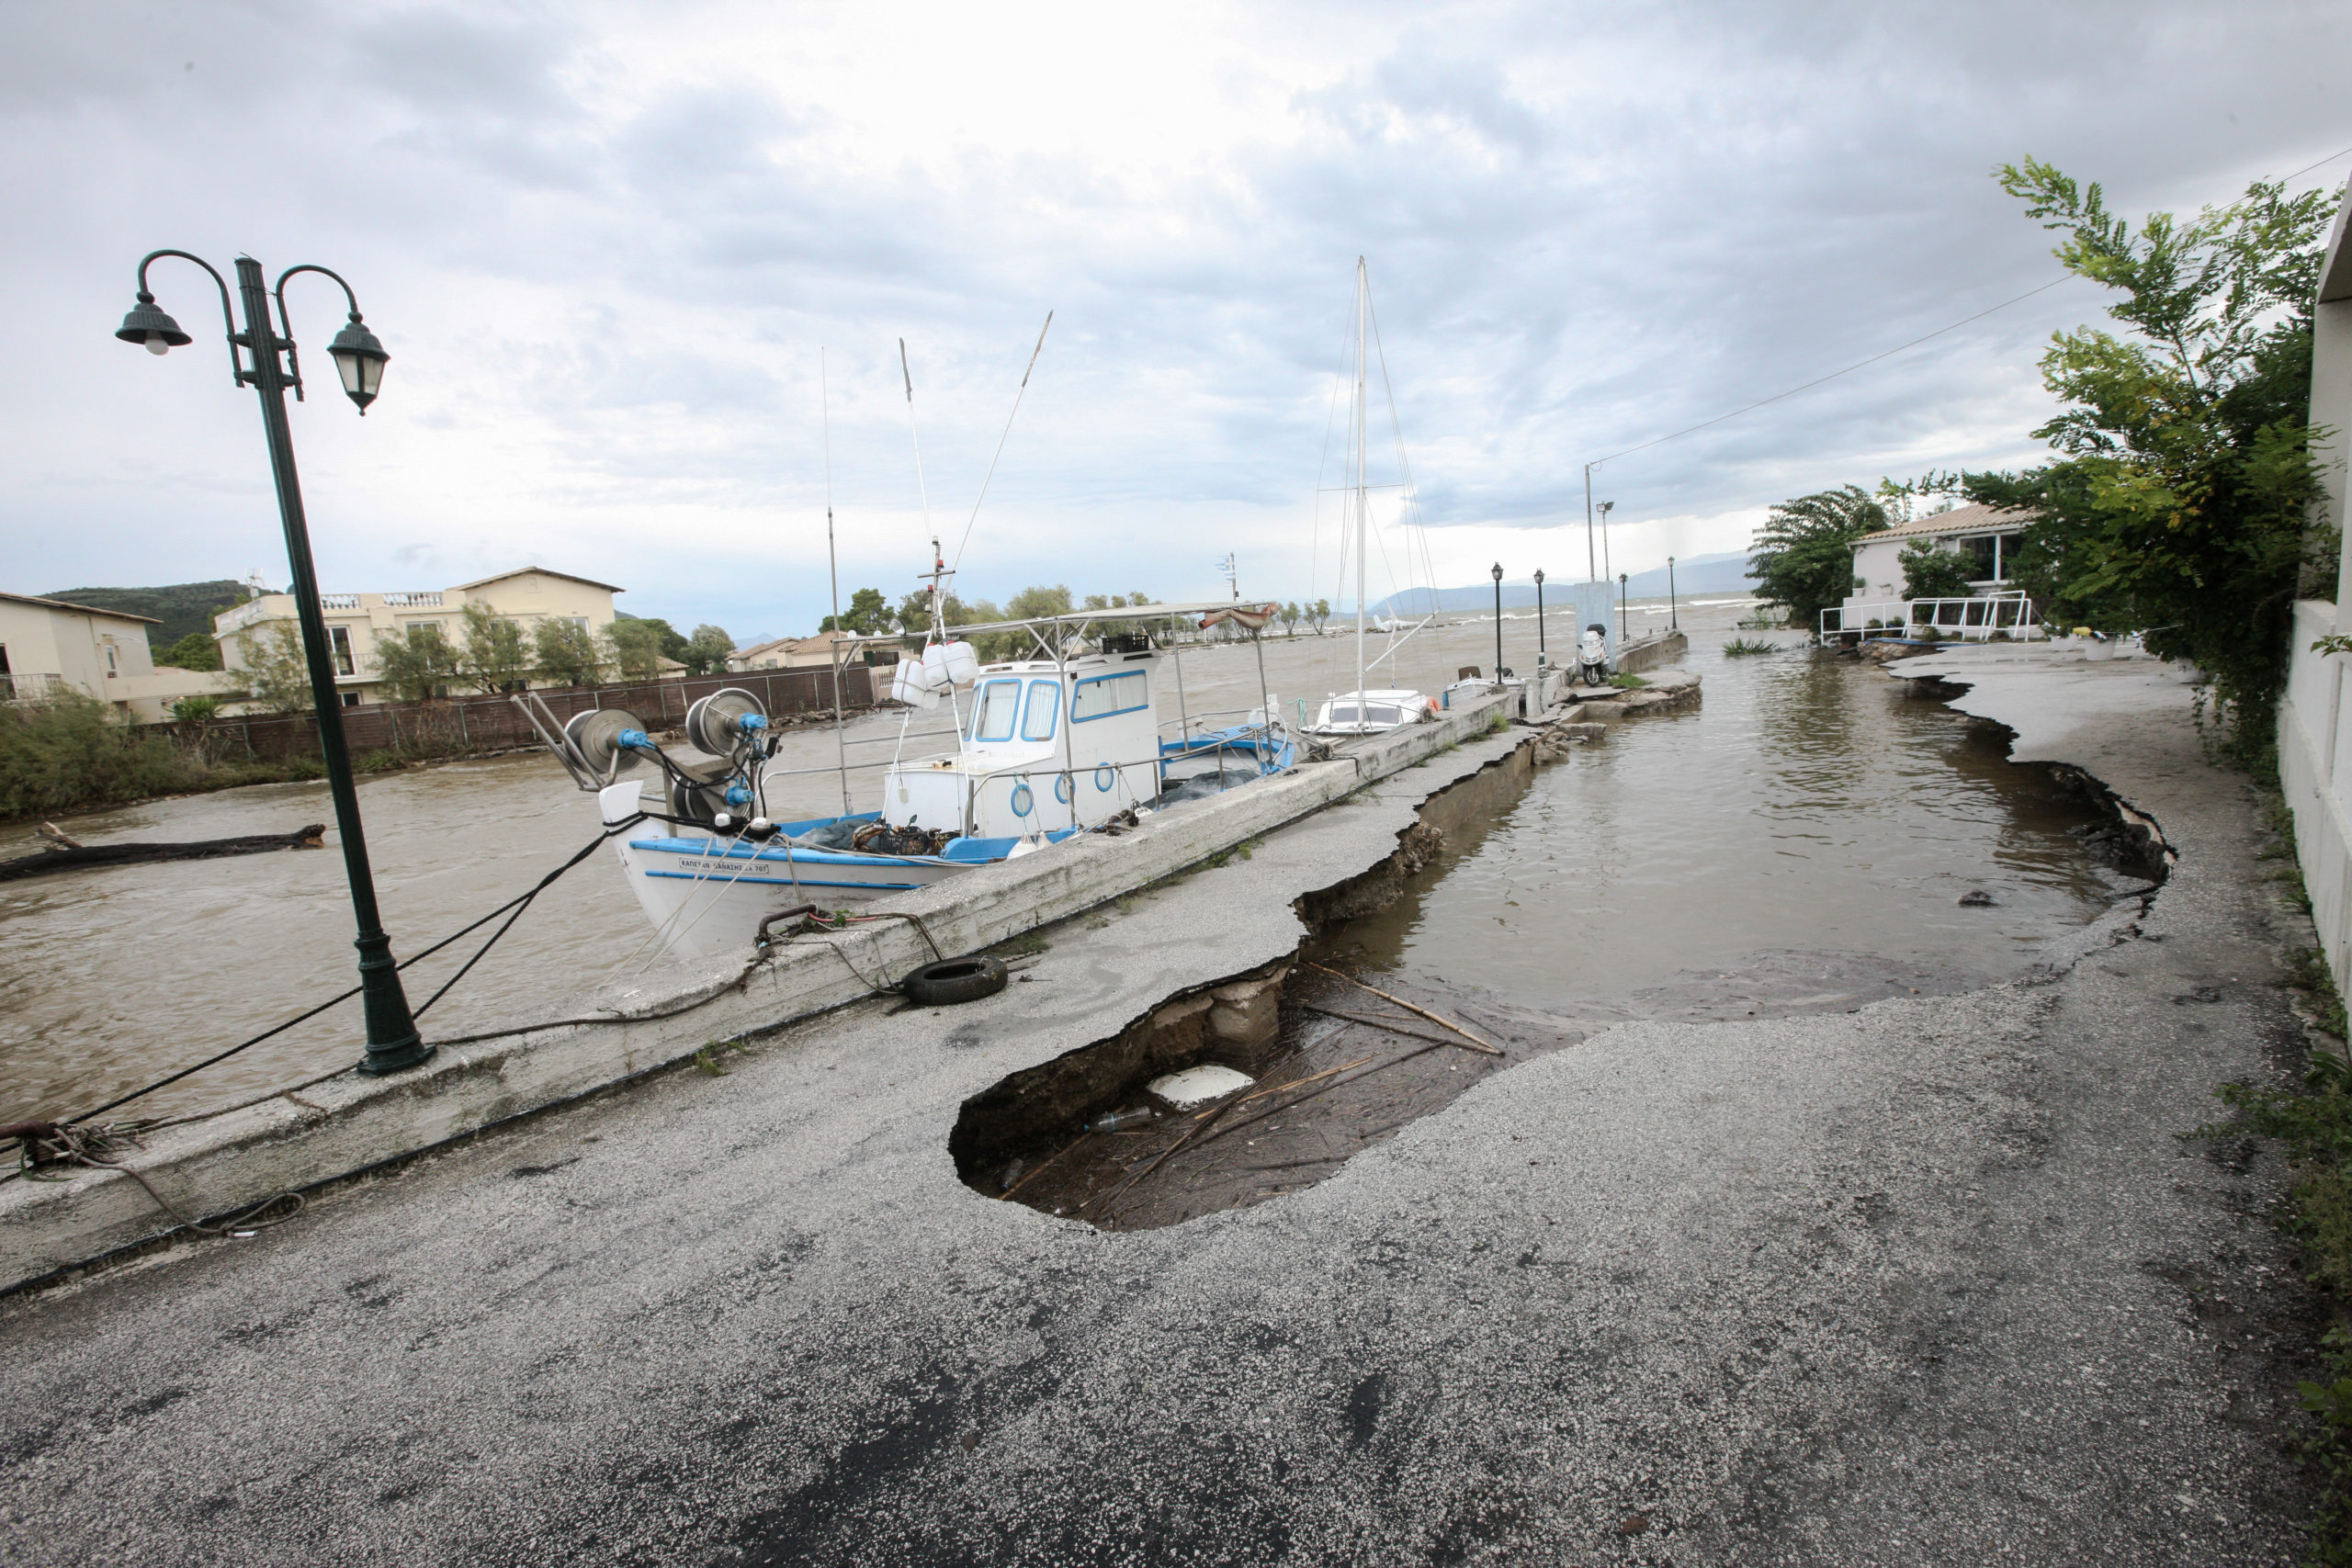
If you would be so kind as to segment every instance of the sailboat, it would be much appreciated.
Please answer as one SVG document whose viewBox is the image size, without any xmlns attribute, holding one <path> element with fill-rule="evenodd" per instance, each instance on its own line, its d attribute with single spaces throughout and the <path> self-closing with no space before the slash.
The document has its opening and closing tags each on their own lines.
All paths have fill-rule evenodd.
<svg viewBox="0 0 2352 1568">
<path fill-rule="evenodd" d="M 1343 536 L 1351 526 L 1355 570 L 1355 689 L 1328 696 L 1305 732 L 1323 738 L 1349 738 L 1382 733 L 1436 717 L 1438 703 L 1418 691 L 1402 687 L 1372 688 L 1367 685 L 1367 559 L 1370 527 L 1367 422 L 1368 412 L 1368 356 L 1371 309 L 1367 265 L 1361 255 L 1357 263 L 1349 500 L 1348 514 L 1342 525 Z M 1397 631 L 1374 666 L 1395 656 L 1412 634 L 1430 622 L 1428 618 Z"/>
</svg>

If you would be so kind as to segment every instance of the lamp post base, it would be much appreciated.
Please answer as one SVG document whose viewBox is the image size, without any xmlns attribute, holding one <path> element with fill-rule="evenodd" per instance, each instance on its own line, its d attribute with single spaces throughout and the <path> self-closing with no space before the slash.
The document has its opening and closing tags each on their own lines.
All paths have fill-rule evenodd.
<svg viewBox="0 0 2352 1568">
<path fill-rule="evenodd" d="M 356 1066 L 356 1070 L 364 1076 L 385 1076 L 420 1065 L 435 1055 L 437 1047 L 422 1040 L 421 1036 L 413 1033 L 404 1041 L 382 1046 L 371 1043 L 366 1055 Z"/>
</svg>

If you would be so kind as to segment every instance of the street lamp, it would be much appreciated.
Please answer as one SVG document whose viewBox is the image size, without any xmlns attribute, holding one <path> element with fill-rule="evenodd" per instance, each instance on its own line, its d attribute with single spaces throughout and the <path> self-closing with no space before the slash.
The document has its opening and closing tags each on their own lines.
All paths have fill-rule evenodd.
<svg viewBox="0 0 2352 1568">
<path fill-rule="evenodd" d="M 1539 652 L 1538 668 L 1543 669 L 1548 665 L 1547 649 L 1545 640 L 1543 588 L 1545 579 L 1544 571 L 1539 568 L 1533 573 L 1538 613 Z"/>
<path fill-rule="evenodd" d="M 1605 581 L 1609 580 L 1611 566 L 1609 556 L 1608 517 L 1614 504 L 1612 501 L 1599 502 L 1597 508 L 1600 521 L 1600 537 L 1601 551 L 1601 570 L 1600 581 Z"/>
<path fill-rule="evenodd" d="M 299 400 L 304 392 L 283 295 L 285 282 L 301 273 L 321 273 L 343 288 L 349 307 L 348 322 L 328 345 L 345 391 L 363 415 L 377 395 L 388 354 L 365 325 L 349 284 L 325 267 L 307 265 L 290 268 L 267 288 L 260 263 L 245 255 L 234 261 L 244 325 L 239 332 L 225 280 L 209 264 L 184 250 L 159 250 L 141 259 L 137 271 L 137 302 L 115 335 L 160 355 L 193 341 L 155 302 L 146 282 L 150 265 L 166 256 L 192 261 L 210 275 L 220 290 L 235 386 L 253 386 L 259 399 L 288 555 L 322 751 L 337 820 L 356 927 L 368 1048 L 356 1069 L 372 1077 L 401 1070 L 430 1059 L 436 1049 L 420 1039 L 378 910 L 290 440 L 284 394 L 290 386 Z M 271 329 L 269 300 L 277 299 L 278 332 Z"/>
<path fill-rule="evenodd" d="M 1629 574 L 1619 574 L 1621 626 L 1620 638 L 1621 648 L 1629 638 L 1626 591 Z"/>
<path fill-rule="evenodd" d="M 1667 562 L 1669 575 L 1669 597 L 1670 630 L 1679 630 L 1679 613 L 1676 606 L 1674 570 L 1676 558 L 1669 556 Z"/>
<path fill-rule="evenodd" d="M 1495 622 L 1496 649 L 1494 679 L 1498 685 L 1503 680 L 1503 657 L 1501 615 L 1501 585 L 1504 573 L 1503 569 L 1498 561 L 1491 569 L 1495 597 Z"/>
</svg>

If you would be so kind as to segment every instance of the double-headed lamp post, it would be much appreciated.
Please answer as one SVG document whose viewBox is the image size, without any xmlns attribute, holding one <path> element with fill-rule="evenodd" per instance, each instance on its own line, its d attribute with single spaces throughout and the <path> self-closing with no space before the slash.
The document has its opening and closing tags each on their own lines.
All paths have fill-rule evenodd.
<svg viewBox="0 0 2352 1568">
<path fill-rule="evenodd" d="M 388 355 L 363 321 L 349 284 L 325 267 L 306 265 L 290 268 L 267 288 L 260 263 L 243 255 L 234 261 L 244 326 L 239 331 L 225 279 L 209 263 L 185 251 L 159 250 L 141 259 L 137 275 L 137 302 L 115 335 L 159 355 L 193 341 L 155 302 L 146 282 L 149 265 L 165 256 L 192 261 L 211 276 L 220 290 L 235 385 L 254 387 L 259 400 L 288 554 L 324 761 L 328 773 L 356 919 L 368 1046 L 357 1070 L 378 1076 L 419 1065 L 435 1053 L 418 1033 L 378 910 L 290 440 L 284 392 L 290 387 L 300 400 L 303 389 L 282 292 L 287 280 L 301 273 L 321 273 L 343 288 L 349 308 L 348 321 L 328 345 L 345 391 L 363 415 L 377 395 Z M 277 299 L 278 331 L 272 331 L 269 303 Z"/>
<path fill-rule="evenodd" d="M 1498 685 L 1503 680 L 1503 654 L 1501 615 L 1501 585 L 1504 573 L 1503 569 L 1498 561 L 1491 569 L 1491 575 L 1494 584 L 1496 651 L 1494 679 Z"/>
</svg>

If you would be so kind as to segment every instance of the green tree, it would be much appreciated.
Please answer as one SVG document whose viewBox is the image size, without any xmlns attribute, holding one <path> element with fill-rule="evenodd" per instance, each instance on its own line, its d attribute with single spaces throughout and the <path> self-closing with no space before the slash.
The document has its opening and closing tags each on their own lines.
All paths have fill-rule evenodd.
<svg viewBox="0 0 2352 1568">
<path fill-rule="evenodd" d="M 930 590 L 926 587 L 906 594 L 890 615 L 899 632 L 919 643 L 929 629 L 931 622 Z M 951 626 L 956 624 L 956 615 L 950 609 L 944 623 Z M 953 606 L 959 603 L 950 594 L 946 604 Z"/>
<path fill-rule="evenodd" d="M 1748 575 L 1758 582 L 1759 597 L 1785 608 L 1792 624 L 1817 627 L 1821 610 L 1840 604 L 1853 588 L 1853 541 L 1890 525 L 1886 501 L 1850 484 L 1777 503 L 1755 536 Z"/>
<path fill-rule="evenodd" d="M 1302 606 L 1296 602 L 1287 602 L 1281 607 L 1279 617 L 1285 628 L 1286 636 L 1295 637 L 1296 626 L 1303 615 Z"/>
<path fill-rule="evenodd" d="M 237 634 L 242 671 L 237 673 L 251 699 L 273 714 L 305 712 L 312 708 L 312 693 L 303 648 L 293 622 L 272 622 L 260 637 L 245 630 Z"/>
<path fill-rule="evenodd" d="M 519 624 L 492 612 L 487 605 L 470 602 L 462 607 L 463 638 L 459 656 L 463 679 L 486 694 L 518 689 L 526 683 L 535 659 Z"/>
<path fill-rule="evenodd" d="M 187 723 L 208 724 L 220 715 L 220 698 L 211 695 L 197 694 L 175 700 L 170 706 L 174 721 Z"/>
<path fill-rule="evenodd" d="M 1996 171 L 2002 188 L 2027 203 L 2027 215 L 2066 237 L 2053 253 L 2068 270 L 2115 291 L 2108 314 L 2122 333 L 2090 327 L 2055 334 L 2041 363 L 2045 386 L 2069 405 L 2035 433 L 2061 456 L 2026 472 L 1962 475 L 1969 499 L 2040 513 L 2019 547 L 2016 574 L 2055 617 L 2111 630 L 2143 629 L 2154 651 L 2186 657 L 2211 674 L 2233 753 L 2251 762 L 2267 751 L 2285 669 L 2291 605 L 2305 570 L 2335 561 L 2337 540 L 2312 536 L 2306 511 L 2320 489 L 2308 420 L 2312 316 L 2321 243 L 2334 214 L 2335 194 L 2317 190 L 2290 198 L 2278 182 L 2255 182 L 2240 201 L 2184 222 L 2156 211 L 2134 228 L 2105 208 L 2103 192 L 2031 157 Z"/>
<path fill-rule="evenodd" d="M 1932 539 L 1921 538 L 1905 545 L 1897 556 L 1904 576 L 1904 595 L 1907 600 L 1967 597 L 1971 592 L 1971 559 Z"/>
<path fill-rule="evenodd" d="M 1018 619 L 1070 614 L 1073 610 L 1072 595 L 1066 585 L 1034 585 L 1015 594 L 1006 603 L 1004 619 Z"/>
<path fill-rule="evenodd" d="M 648 619 L 616 617 L 605 632 L 605 653 L 623 680 L 647 681 L 658 678 L 662 652 L 660 624 Z"/>
<path fill-rule="evenodd" d="M 192 631 L 153 654 L 154 664 L 199 671 L 219 671 L 224 663 L 218 645 L 211 635 L 202 631 Z"/>
<path fill-rule="evenodd" d="M 533 629 L 532 637 L 537 673 L 542 679 L 566 685 L 592 685 L 603 677 L 605 663 L 595 639 L 583 625 L 566 619 L 541 620 Z"/>
<path fill-rule="evenodd" d="M 849 607 L 837 618 L 829 615 L 820 625 L 820 631 L 844 630 L 860 635 L 876 635 L 892 630 L 895 620 L 890 605 L 879 590 L 868 587 L 854 591 Z"/>
<path fill-rule="evenodd" d="M 710 623 L 696 626 L 684 654 L 678 656 L 695 674 L 706 674 L 725 670 L 727 660 L 734 653 L 734 639 L 723 629 Z"/>
<path fill-rule="evenodd" d="M 446 694 L 447 686 L 460 678 L 462 666 L 458 649 L 444 637 L 438 626 L 425 625 L 375 634 L 374 650 L 379 678 L 397 701 L 417 702 Z"/>
<path fill-rule="evenodd" d="M 1313 603 L 1312 608 L 1305 611 L 1318 636 L 1331 615 L 1331 607 L 1328 599 L 1319 598 Z"/>
</svg>

